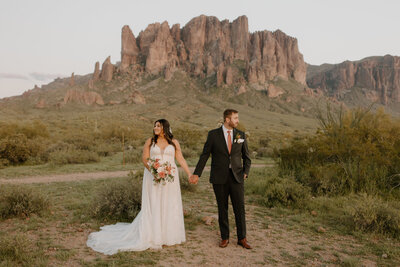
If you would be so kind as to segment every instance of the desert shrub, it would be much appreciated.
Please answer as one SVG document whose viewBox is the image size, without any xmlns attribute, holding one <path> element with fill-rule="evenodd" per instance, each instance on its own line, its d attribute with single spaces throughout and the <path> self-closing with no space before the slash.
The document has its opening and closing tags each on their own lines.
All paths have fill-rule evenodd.
<svg viewBox="0 0 400 267">
<path fill-rule="evenodd" d="M 269 147 L 269 145 L 271 141 L 272 140 L 268 137 L 260 137 L 258 141 L 258 145 L 261 147 Z"/>
<path fill-rule="evenodd" d="M 6 159 L 11 163 L 13 164 L 22 163 L 26 161 L 29 157 L 30 155 L 30 151 L 29 142 L 25 135 L 21 134 L 17 134 L 17 135 L 7 137 L 1 140 L 0 141 L 0 157 Z"/>
<path fill-rule="evenodd" d="M 39 138 L 31 139 L 29 141 L 30 153 L 29 157 L 26 162 L 25 160 L 25 165 L 31 165 L 42 164 L 48 162 L 49 158 L 48 147 L 51 141 L 42 137 L 37 137 Z"/>
<path fill-rule="evenodd" d="M 129 125 L 123 124 L 116 122 L 112 122 L 100 127 L 99 131 L 99 137 L 105 140 L 118 142 L 121 143 L 123 138 L 122 139 L 122 135 L 124 138 L 124 142 L 126 143 L 135 142 L 135 140 L 139 140 L 143 139 L 143 131 L 144 130 L 133 127 L 133 125 Z"/>
<path fill-rule="evenodd" d="M 97 142 L 95 138 L 93 138 L 93 133 L 88 131 L 84 131 L 79 132 L 75 132 L 68 135 L 64 136 L 63 141 L 69 144 L 73 145 L 73 147 L 79 150 L 97 151 L 96 150 Z"/>
<path fill-rule="evenodd" d="M 65 150 L 69 149 L 74 148 L 74 145 L 70 144 L 67 143 L 61 140 L 59 140 L 49 145 L 46 152 L 48 153 L 52 153 L 53 152 Z"/>
<path fill-rule="evenodd" d="M 378 196 L 369 195 L 365 193 L 360 194 L 351 194 L 344 196 L 320 196 L 310 199 L 303 205 L 303 209 L 309 211 L 317 211 L 318 215 L 328 224 L 343 231 L 355 231 L 372 232 L 396 238 L 400 238 L 400 215 L 399 211 L 400 207 L 399 203 L 395 201 L 390 201 L 384 200 Z"/>
<path fill-rule="evenodd" d="M 195 129 L 191 127 L 179 127 L 181 128 L 174 129 L 173 132 L 174 137 L 178 140 L 181 146 L 190 149 L 198 149 L 200 145 L 201 146 L 202 146 L 206 136 L 202 131 Z"/>
<path fill-rule="evenodd" d="M 23 262 L 27 260 L 26 257 L 28 253 L 29 242 L 27 238 L 21 235 L 16 236 L 0 238 L 0 253 L 2 260 L 15 261 Z"/>
<path fill-rule="evenodd" d="M 386 193 L 400 184 L 400 157 L 400 123 L 394 120 L 381 110 L 373 114 L 369 109 L 361 109 L 349 110 L 345 112 L 341 109 L 336 113 L 328 108 L 327 115 L 319 114 L 320 128 L 315 135 L 293 139 L 290 145 L 275 151 L 282 174 L 293 174 L 297 180 L 306 185 L 311 187 L 313 192 L 317 194 L 343 195 L 353 192 Z"/>
<path fill-rule="evenodd" d="M 25 135 L 28 139 L 32 139 L 38 137 L 48 137 L 49 133 L 47 127 L 41 121 L 37 120 L 34 121 L 30 123 L 25 123 L 25 124 L 13 122 L 7 123 L 0 123 L 0 139 L 6 138 L 10 136 L 14 136 L 20 134 L 21 134 Z"/>
<path fill-rule="evenodd" d="M 143 171 L 135 173 L 131 171 L 128 178 L 120 181 L 105 185 L 98 192 L 96 196 L 93 200 L 91 211 L 93 217 L 104 220 L 104 219 L 108 219 L 122 221 L 132 221 L 140 210 L 141 206 L 141 196 Z"/>
<path fill-rule="evenodd" d="M 180 170 L 179 172 L 180 186 L 182 191 L 185 192 L 195 192 L 197 189 L 197 185 L 194 185 L 189 183 L 187 174 L 184 171 Z"/>
<path fill-rule="evenodd" d="M 32 214 L 36 214 L 40 215 L 49 208 L 49 202 L 47 198 L 40 193 L 32 191 L 32 190 L 24 187 L 18 186 L 14 186 L 10 187 L 1 189 L 0 208 L 0 214 L 2 218 L 7 218 L 17 216 L 23 216 L 27 217 Z"/>
<path fill-rule="evenodd" d="M 21 235 L 17 235 L 15 236 L 9 237 L 5 237 L 0 239 L 0 254 L 2 259 L 5 260 L 20 262 L 25 262 L 28 260 L 27 258 L 29 251 L 29 244 L 30 246 L 29 240 L 25 237 Z"/>
<path fill-rule="evenodd" d="M 185 159 L 189 158 L 193 158 L 197 157 L 196 158 L 200 155 L 201 151 L 199 150 L 192 149 L 187 147 L 184 145 L 182 146 L 181 144 L 181 148 L 182 154 Z"/>
<path fill-rule="evenodd" d="M 266 206 L 270 207 L 280 205 L 288 207 L 289 206 L 297 206 L 303 203 L 310 196 L 308 188 L 295 181 L 293 178 L 282 178 L 284 179 L 276 180 L 269 185 L 266 189 L 264 195 L 264 199 L 263 201 Z"/>
<path fill-rule="evenodd" d="M 268 151 L 272 151 L 272 148 L 270 147 L 271 139 L 270 137 L 262 135 L 258 136 L 258 135 L 253 136 L 249 138 L 248 143 L 249 150 L 252 152 L 257 152 L 257 157 L 263 157 L 265 156 L 261 154 L 267 154 L 264 152 Z"/>
<path fill-rule="evenodd" d="M 8 159 L 0 158 L 0 169 L 1 169 L 5 168 L 10 165 L 10 163 Z"/>
<path fill-rule="evenodd" d="M 8 235 L 0 238 L 0 266 L 47 266 L 47 258 L 39 248 L 31 241 L 26 237 L 21 234 L 15 235 Z"/>
<path fill-rule="evenodd" d="M 115 145 L 107 143 L 99 143 L 95 148 L 98 155 L 100 156 L 107 157 L 113 155 L 118 151 L 120 151 L 120 148 L 115 146 Z"/>
<path fill-rule="evenodd" d="M 30 164 L 34 164 L 46 162 L 48 158 L 46 152 L 49 133 L 46 126 L 40 121 L 36 120 L 31 123 L 18 123 L 14 122 L 8 123 L 0 123 L 0 159 L 3 159 L 2 164 L 0 164 L 0 168 L 3 168 L 9 165 L 13 165 L 25 163 Z"/>
<path fill-rule="evenodd" d="M 45 151 L 45 147 L 41 143 L 34 140 L 30 140 L 23 134 L 18 134 L 10 136 L 0 140 L 0 158 L 7 159 L 9 163 L 14 164 L 19 164 L 23 163 L 28 160 L 29 157 L 34 157 L 39 155 Z"/>
<path fill-rule="evenodd" d="M 133 150 L 129 150 L 125 151 L 125 162 L 128 163 L 138 163 L 142 162 L 142 152 L 141 150 L 131 149 Z"/>
<path fill-rule="evenodd" d="M 87 163 L 94 162 L 99 162 L 100 158 L 96 152 L 84 150 L 74 149 L 76 148 L 69 148 L 71 149 L 55 151 L 49 154 L 49 160 L 53 165 L 73 164 Z"/>
<path fill-rule="evenodd" d="M 361 194 L 356 196 L 346 208 L 346 212 L 351 216 L 352 228 L 368 232 L 375 232 L 397 238 L 400 238 L 400 215 L 399 208 L 389 202 L 373 196 L 365 194 Z"/>
<path fill-rule="evenodd" d="M 310 192 L 309 188 L 297 182 L 291 177 L 279 177 L 275 171 L 265 168 L 264 170 L 260 171 L 253 170 L 246 183 L 246 191 L 251 194 L 256 194 L 261 196 L 260 202 L 267 207 L 279 206 L 292 207 L 297 207 L 302 204 L 308 199 L 310 198 Z"/>
<path fill-rule="evenodd" d="M 272 157 L 274 154 L 273 149 L 268 147 L 260 147 L 255 151 L 256 153 L 256 157 L 260 158 L 265 157 Z"/>
</svg>

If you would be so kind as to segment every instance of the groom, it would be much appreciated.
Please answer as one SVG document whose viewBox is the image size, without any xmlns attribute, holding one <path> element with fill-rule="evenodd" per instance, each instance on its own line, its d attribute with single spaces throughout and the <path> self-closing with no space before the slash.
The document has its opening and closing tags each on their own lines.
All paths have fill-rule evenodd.
<svg viewBox="0 0 400 267">
<path fill-rule="evenodd" d="M 222 127 L 209 131 L 207 139 L 204 145 L 203 151 L 198 162 L 193 175 L 189 179 L 190 183 L 197 184 L 199 178 L 211 153 L 212 155 L 210 182 L 212 183 L 218 206 L 218 219 L 222 239 L 219 245 L 221 247 L 226 247 L 229 242 L 228 200 L 229 195 L 230 196 L 235 216 L 235 220 L 237 229 L 238 245 L 248 249 L 252 248 L 248 243 L 246 239 L 245 209 L 244 206 L 244 181 L 247 177 L 249 173 L 251 163 L 245 133 L 236 129 L 239 122 L 238 111 L 232 109 L 228 109 L 223 112 L 224 123 Z"/>
</svg>

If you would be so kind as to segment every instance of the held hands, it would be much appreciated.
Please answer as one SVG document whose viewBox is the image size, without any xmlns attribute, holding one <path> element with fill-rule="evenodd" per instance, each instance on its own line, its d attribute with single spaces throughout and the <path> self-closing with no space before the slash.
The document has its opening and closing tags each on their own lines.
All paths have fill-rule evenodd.
<svg viewBox="0 0 400 267">
<path fill-rule="evenodd" d="M 199 176 L 197 175 L 191 175 L 188 180 L 189 180 L 189 183 L 192 184 L 197 184 L 199 179 Z"/>
</svg>

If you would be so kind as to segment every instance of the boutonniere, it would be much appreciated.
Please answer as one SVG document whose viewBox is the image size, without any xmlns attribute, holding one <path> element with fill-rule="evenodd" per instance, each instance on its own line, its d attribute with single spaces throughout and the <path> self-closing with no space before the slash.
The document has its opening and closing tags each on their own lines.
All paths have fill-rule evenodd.
<svg viewBox="0 0 400 267">
<path fill-rule="evenodd" d="M 242 139 L 240 134 L 238 133 L 237 133 L 234 140 L 234 143 L 243 143 L 244 141 L 244 139 Z"/>
</svg>

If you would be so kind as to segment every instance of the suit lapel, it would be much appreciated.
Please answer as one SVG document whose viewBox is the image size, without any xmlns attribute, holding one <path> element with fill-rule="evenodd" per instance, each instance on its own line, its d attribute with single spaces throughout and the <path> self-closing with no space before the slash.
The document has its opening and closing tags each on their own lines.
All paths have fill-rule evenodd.
<svg viewBox="0 0 400 267">
<path fill-rule="evenodd" d="M 232 138 L 232 149 L 231 154 L 232 154 L 234 146 L 236 145 L 235 140 L 236 132 L 237 134 L 236 128 L 233 128 L 232 135 L 233 135 Z"/>
<path fill-rule="evenodd" d="M 226 140 L 225 139 L 223 128 L 221 126 L 219 133 L 221 142 L 222 142 L 223 145 L 224 143 L 224 147 L 227 154 L 229 155 L 229 153 Z"/>
<path fill-rule="evenodd" d="M 237 133 L 238 135 L 238 132 L 235 127 L 233 130 L 233 134 L 232 149 L 231 154 L 233 153 L 234 147 L 235 147 L 239 144 L 238 143 L 234 141 L 236 140 L 237 142 L 236 137 Z"/>
</svg>

